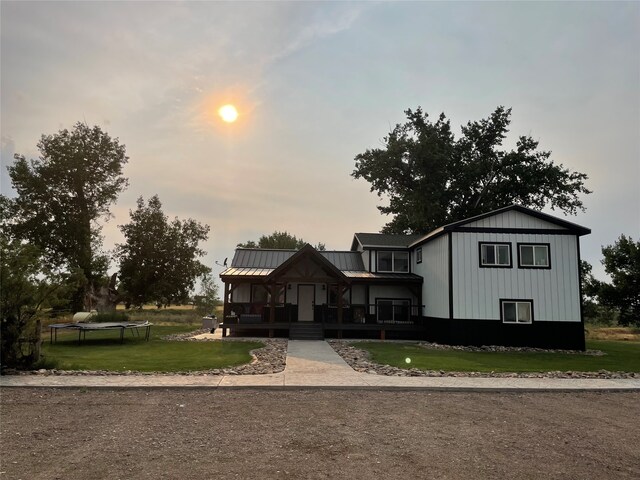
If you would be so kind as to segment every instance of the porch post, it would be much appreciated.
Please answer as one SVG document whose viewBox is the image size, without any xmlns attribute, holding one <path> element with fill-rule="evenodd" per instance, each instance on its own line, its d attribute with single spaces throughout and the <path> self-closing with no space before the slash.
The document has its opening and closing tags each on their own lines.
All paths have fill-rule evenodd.
<svg viewBox="0 0 640 480">
<path fill-rule="evenodd" d="M 338 283 L 337 288 L 337 292 L 338 296 L 337 303 L 338 310 L 337 314 L 337 320 L 339 324 L 341 324 L 343 319 L 343 310 L 342 312 L 343 304 L 343 288 L 342 284 Z"/>
<path fill-rule="evenodd" d="M 275 315 L 276 295 L 277 285 L 272 283 L 269 287 L 270 293 L 270 313 L 269 322 L 274 324 L 275 320 Z"/>
<path fill-rule="evenodd" d="M 338 296 L 337 303 L 337 321 L 339 326 L 338 331 L 338 338 L 342 338 L 342 331 L 340 327 L 342 323 L 343 317 L 343 313 L 342 309 L 343 305 L 343 299 L 342 284 L 338 282 L 337 287 L 337 292 Z"/>
<path fill-rule="evenodd" d="M 225 322 L 226 318 L 229 314 L 229 295 L 230 293 L 229 288 L 229 284 L 226 280 L 224 283 L 224 290 L 223 317 L 223 323 Z"/>
</svg>

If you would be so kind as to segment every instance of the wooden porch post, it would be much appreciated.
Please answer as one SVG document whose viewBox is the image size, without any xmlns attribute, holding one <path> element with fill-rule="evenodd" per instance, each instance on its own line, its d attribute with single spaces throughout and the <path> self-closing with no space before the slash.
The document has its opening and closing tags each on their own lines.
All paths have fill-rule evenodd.
<svg viewBox="0 0 640 480">
<path fill-rule="evenodd" d="M 342 331 L 340 327 L 342 323 L 343 319 L 343 297 L 342 284 L 338 282 L 337 287 L 337 292 L 338 296 L 337 303 L 337 321 L 339 326 L 338 333 L 338 338 L 342 338 Z"/>
<path fill-rule="evenodd" d="M 270 292 L 270 313 L 269 322 L 274 324 L 275 320 L 275 311 L 277 288 L 277 284 L 271 284 L 269 288 Z"/>
<path fill-rule="evenodd" d="M 230 295 L 229 287 L 229 283 L 225 281 L 224 284 L 224 293 L 223 314 L 223 323 L 229 314 L 229 293 Z"/>
<path fill-rule="evenodd" d="M 275 307 L 277 286 L 276 282 L 270 285 L 270 307 L 269 322 L 274 324 L 275 320 Z M 274 337 L 274 329 L 269 329 L 269 337 L 272 338 Z"/>
</svg>

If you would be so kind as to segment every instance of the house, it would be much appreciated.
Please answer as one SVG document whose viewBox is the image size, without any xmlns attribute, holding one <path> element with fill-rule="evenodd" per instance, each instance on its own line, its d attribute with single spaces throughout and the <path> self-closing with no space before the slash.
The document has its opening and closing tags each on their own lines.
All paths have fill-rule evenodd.
<svg viewBox="0 0 640 480">
<path fill-rule="evenodd" d="M 418 339 L 460 345 L 505 345 L 553 348 L 585 349 L 579 276 L 580 252 L 579 237 L 590 233 L 589 229 L 528 208 L 514 205 L 441 227 L 425 235 L 398 235 L 355 233 L 350 251 L 319 251 L 308 245 L 299 250 L 267 250 L 237 248 L 230 267 L 219 274 L 225 286 L 223 333 L 287 335 L 292 338 L 355 337 Z"/>
</svg>

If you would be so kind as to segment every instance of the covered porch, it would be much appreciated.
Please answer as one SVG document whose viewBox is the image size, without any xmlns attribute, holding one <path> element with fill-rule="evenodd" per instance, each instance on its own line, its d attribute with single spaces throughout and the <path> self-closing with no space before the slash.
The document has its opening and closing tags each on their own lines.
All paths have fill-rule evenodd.
<svg viewBox="0 0 640 480">
<path fill-rule="evenodd" d="M 411 274 L 395 274 L 379 275 L 360 270 L 341 270 L 308 244 L 275 268 L 230 268 L 221 274 L 224 285 L 224 317 L 221 326 L 222 334 L 283 336 L 288 337 L 295 334 L 303 323 L 322 337 L 333 337 L 354 336 L 368 338 L 386 338 L 388 334 L 419 338 L 424 328 L 421 292 L 422 278 Z"/>
</svg>

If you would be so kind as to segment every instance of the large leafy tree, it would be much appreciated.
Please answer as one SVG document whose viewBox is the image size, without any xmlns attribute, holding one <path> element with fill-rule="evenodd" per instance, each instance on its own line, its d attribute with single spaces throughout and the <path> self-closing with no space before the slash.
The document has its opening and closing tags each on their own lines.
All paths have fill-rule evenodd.
<svg viewBox="0 0 640 480">
<path fill-rule="evenodd" d="M 611 283 L 601 282 L 597 294 L 601 305 L 613 308 L 619 312 L 618 322 L 623 325 L 640 325 L 640 241 L 634 242 L 631 237 L 621 235 L 614 245 L 603 247 L 602 252 L 604 257 L 602 261 L 606 272 L 611 278 Z"/>
<path fill-rule="evenodd" d="M 123 166 L 128 162 L 124 146 L 97 126 L 92 127 L 78 122 L 72 130 L 64 129 L 53 135 L 43 135 L 37 145 L 40 154 L 39 158 L 28 161 L 23 155 L 16 154 L 14 164 L 8 168 L 12 184 L 17 193 L 16 204 L 16 217 L 12 227 L 17 237 L 28 241 L 38 247 L 48 265 L 82 273 L 86 280 L 73 296 L 72 309 L 82 310 L 86 291 L 92 282 L 103 276 L 107 268 L 107 257 L 100 252 L 101 240 L 99 220 L 108 218 L 110 205 L 116 201 L 118 195 L 127 185 L 127 180 L 122 174 Z"/>
<path fill-rule="evenodd" d="M 370 149 L 356 156 L 353 177 L 366 179 L 378 196 L 388 198 L 388 205 L 378 207 L 381 212 L 394 218 L 382 228 L 385 233 L 425 233 L 445 224 L 515 203 L 539 210 L 546 206 L 570 213 L 584 208 L 579 195 L 591 193 L 584 185 L 586 174 L 571 171 L 551 161 L 551 152 L 538 150 L 538 142 L 529 136 L 519 136 L 515 149 L 506 150 L 502 147 L 510 122 L 511 109 L 498 107 L 488 118 L 467 123 L 462 129 L 462 134 L 457 140 L 451 130 L 449 120 L 442 113 L 434 123 L 419 106 L 415 111 L 406 109 L 407 123 L 397 125 L 384 139 L 384 147 Z"/>
<path fill-rule="evenodd" d="M 297 250 L 305 246 L 307 242 L 285 231 L 275 231 L 270 235 L 262 235 L 257 242 L 251 240 L 244 243 L 239 243 L 236 247 L 245 248 L 274 249 L 292 249 Z M 318 243 L 315 248 L 318 250 L 325 250 L 325 245 L 322 243 Z"/>
<path fill-rule="evenodd" d="M 11 227 L 15 210 L 15 203 L 3 196 L 0 200 L 0 343 L 1 363 L 3 367 L 23 368 L 32 367 L 40 358 L 40 321 L 42 308 L 56 296 L 66 279 L 58 272 L 47 267 L 42 261 L 42 252 L 35 246 L 13 237 Z"/>
<path fill-rule="evenodd" d="M 120 263 L 120 287 L 127 306 L 133 305 L 140 306 L 152 302 L 159 304 L 168 305 L 187 301 L 198 277 L 211 271 L 197 259 L 206 253 L 198 247 L 199 243 L 208 239 L 209 227 L 191 219 L 182 221 L 177 218 L 171 221 L 163 212 L 160 198 L 156 194 L 145 203 L 141 196 L 137 201 L 137 209 L 130 212 L 131 222 L 120 227 L 126 241 L 116 246 L 116 254 Z"/>
</svg>

